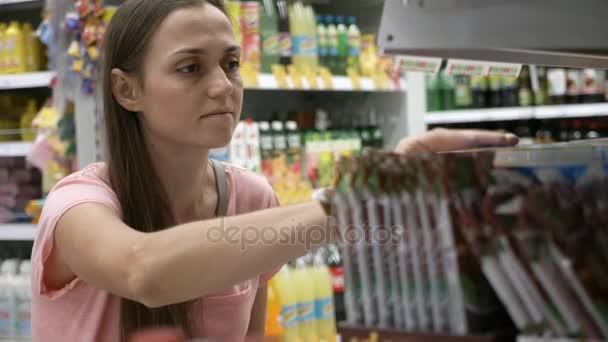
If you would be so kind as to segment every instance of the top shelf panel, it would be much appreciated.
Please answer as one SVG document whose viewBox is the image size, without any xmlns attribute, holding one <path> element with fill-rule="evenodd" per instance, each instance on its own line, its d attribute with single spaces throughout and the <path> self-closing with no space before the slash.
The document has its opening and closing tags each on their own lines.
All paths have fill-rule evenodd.
<svg viewBox="0 0 608 342">
<path fill-rule="evenodd" d="M 44 5 L 44 1 L 40 0 L 0 0 L 0 9 L 2 12 L 7 11 L 18 11 L 37 10 L 41 9 Z"/>
<path fill-rule="evenodd" d="M 349 77 L 341 76 L 332 76 L 332 82 L 333 86 L 332 89 L 327 89 L 323 87 L 323 83 L 321 77 L 317 78 L 318 89 L 311 89 L 307 81 L 303 79 L 301 89 L 296 89 L 288 76 L 287 79 L 288 87 L 283 89 L 279 88 L 277 81 L 272 74 L 260 74 L 258 77 L 258 87 L 248 87 L 247 90 L 262 90 L 271 91 L 275 90 L 282 91 L 313 91 L 328 92 L 332 91 L 349 92 L 404 92 L 406 88 L 405 81 L 401 80 L 399 88 L 382 89 L 378 89 L 371 78 L 365 77 L 360 77 L 360 89 L 354 89 L 351 79 Z"/>
<path fill-rule="evenodd" d="M 51 71 L 44 71 L 42 72 L 35 72 L 19 74 L 10 74 L 0 75 L 0 90 L 24 89 L 31 88 L 39 88 L 48 87 L 55 73 Z"/>
</svg>

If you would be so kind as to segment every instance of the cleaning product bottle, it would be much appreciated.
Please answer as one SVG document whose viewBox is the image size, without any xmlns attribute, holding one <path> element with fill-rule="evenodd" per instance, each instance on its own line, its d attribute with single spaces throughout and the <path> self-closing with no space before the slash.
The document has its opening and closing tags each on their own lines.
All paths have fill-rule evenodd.
<svg viewBox="0 0 608 342">
<path fill-rule="evenodd" d="M 292 283 L 296 289 L 297 307 L 300 329 L 300 337 L 302 341 L 318 341 L 318 332 L 316 321 L 314 306 L 315 294 L 315 290 L 312 276 L 304 256 L 296 260 L 295 268 L 293 271 L 293 281 Z"/>
<path fill-rule="evenodd" d="M 329 52 L 328 49 L 328 37 L 327 30 L 325 25 L 325 21 L 322 15 L 318 15 L 316 20 L 317 24 L 317 40 L 319 60 L 319 65 L 325 67 L 329 68 L 328 61 Z"/>
<path fill-rule="evenodd" d="M 36 71 L 41 70 L 41 48 L 39 40 L 33 31 L 32 27 L 30 23 L 23 23 L 23 33 L 25 46 L 26 66 L 27 71 Z"/>
<path fill-rule="evenodd" d="M 347 63 L 347 67 L 352 68 L 357 71 L 359 70 L 359 59 L 361 47 L 361 33 L 359 29 L 356 24 L 356 18 L 353 16 L 348 16 L 348 23 L 349 25 L 347 33 L 348 53 Z"/>
<path fill-rule="evenodd" d="M 337 16 L 336 20 L 337 26 L 338 51 L 337 58 L 337 63 L 336 70 L 338 74 L 342 75 L 346 74 L 347 61 L 348 55 L 348 31 L 346 26 L 344 22 L 344 16 Z"/>
<path fill-rule="evenodd" d="M 19 269 L 19 274 L 16 278 L 15 285 L 16 283 L 16 294 L 17 328 L 16 330 L 18 338 L 26 340 L 31 339 L 31 302 L 30 261 L 26 260 L 21 262 Z"/>
<path fill-rule="evenodd" d="M 27 66 L 25 54 L 25 45 L 23 33 L 18 22 L 16 21 L 12 21 L 5 33 L 5 43 L 8 54 L 6 55 L 8 60 L 8 73 L 22 73 L 27 70 Z"/>
<path fill-rule="evenodd" d="M 7 51 L 5 44 L 5 32 L 7 28 L 5 23 L 0 23 L 0 75 L 6 73 L 6 66 L 5 62 L 6 58 L 5 56 Z"/>
<path fill-rule="evenodd" d="M 22 131 L 21 135 L 22 141 L 35 141 L 35 135 L 32 129 L 32 123 L 37 114 L 36 105 L 36 101 L 33 99 L 28 100 L 26 111 L 22 115 L 20 121 L 20 127 Z"/>
<path fill-rule="evenodd" d="M 331 342 L 335 341 L 337 337 L 334 306 L 333 289 L 330 271 L 325 263 L 325 257 L 326 249 L 322 246 L 314 256 L 313 266 L 311 271 L 315 290 L 315 314 L 317 321 L 318 332 L 320 341 Z"/>
<path fill-rule="evenodd" d="M 326 15 L 325 20 L 326 28 L 327 32 L 328 46 L 328 52 L 327 63 L 332 73 L 337 74 L 338 45 L 338 37 L 337 28 L 334 22 L 334 16 L 330 15 Z"/>
<path fill-rule="evenodd" d="M 316 72 L 319 62 L 319 57 L 317 37 L 317 27 L 316 16 L 313 9 L 311 5 L 305 5 L 305 26 L 307 38 L 308 38 L 307 47 L 305 51 L 306 55 L 306 63 L 309 67 L 311 71 Z"/>
<path fill-rule="evenodd" d="M 296 342 L 301 341 L 299 330 L 300 330 L 297 304 L 295 281 L 293 278 L 292 272 L 286 264 L 275 276 L 271 281 L 273 289 L 278 297 L 281 306 L 280 315 L 280 320 L 283 331 L 284 342 Z"/>
<path fill-rule="evenodd" d="M 286 0 L 277 0 L 276 5 L 277 5 L 278 21 L 279 40 L 280 56 L 279 60 L 280 64 L 285 65 L 290 65 L 292 62 L 292 37 L 290 31 L 290 24 L 289 11 L 288 6 Z"/>
<path fill-rule="evenodd" d="M 271 73 L 271 66 L 278 63 L 279 59 L 279 43 L 278 20 L 275 9 L 275 6 L 272 0 L 262 0 L 260 6 L 260 28 L 262 52 L 262 72 L 267 73 Z"/>
</svg>

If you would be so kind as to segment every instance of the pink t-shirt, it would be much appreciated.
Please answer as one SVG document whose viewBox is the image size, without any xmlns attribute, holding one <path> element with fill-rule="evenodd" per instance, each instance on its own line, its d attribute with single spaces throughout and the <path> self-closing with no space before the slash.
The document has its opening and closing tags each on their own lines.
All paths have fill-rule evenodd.
<svg viewBox="0 0 608 342">
<path fill-rule="evenodd" d="M 76 205 L 87 202 L 103 203 L 111 208 L 120 216 L 121 208 L 115 193 L 106 181 L 106 168 L 104 163 L 95 163 L 61 180 L 48 195 L 41 216 L 31 258 L 32 266 L 32 331 L 33 341 L 53 342 L 58 341 L 100 341 L 115 342 L 119 340 L 120 297 L 91 285 L 77 278 L 59 290 L 49 289 L 44 282 L 45 263 L 53 249 L 55 228 L 58 221 L 65 212 Z M 197 337 L 206 337 L 220 341 L 242 341 L 247 331 L 253 304 L 258 287 L 266 282 L 277 270 L 275 269 L 214 295 L 203 297 L 194 305 L 192 314 Z M 272 189 L 265 179 L 247 170 L 234 165 L 226 164 L 226 175 L 228 186 L 228 197 L 227 216 L 278 206 L 278 201 Z"/>
</svg>

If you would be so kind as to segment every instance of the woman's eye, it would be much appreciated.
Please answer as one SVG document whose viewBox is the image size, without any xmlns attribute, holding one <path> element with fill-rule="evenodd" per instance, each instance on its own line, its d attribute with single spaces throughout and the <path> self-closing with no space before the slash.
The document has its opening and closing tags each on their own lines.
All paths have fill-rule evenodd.
<svg viewBox="0 0 608 342">
<path fill-rule="evenodd" d="M 178 69 L 177 70 L 178 72 L 185 73 L 191 73 L 199 71 L 200 68 L 198 64 L 191 64 Z"/>
<path fill-rule="evenodd" d="M 227 63 L 227 69 L 230 71 L 235 72 L 239 70 L 240 68 L 240 62 L 238 61 L 231 61 Z"/>
</svg>

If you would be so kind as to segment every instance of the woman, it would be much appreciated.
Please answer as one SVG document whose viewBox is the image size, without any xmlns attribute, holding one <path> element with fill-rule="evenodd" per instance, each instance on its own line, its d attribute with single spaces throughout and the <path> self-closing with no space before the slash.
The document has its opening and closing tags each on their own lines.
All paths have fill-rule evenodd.
<svg viewBox="0 0 608 342">
<path fill-rule="evenodd" d="M 208 159 L 208 149 L 226 145 L 230 140 L 241 111 L 243 92 L 239 71 L 240 52 L 221 0 L 127 0 L 117 11 L 106 32 L 103 76 L 104 106 L 108 147 L 108 162 L 94 164 L 63 179 L 49 194 L 40 221 L 32 255 L 32 332 L 34 341 L 124 341 L 134 332 L 150 326 L 176 327 L 188 337 L 207 337 L 225 342 L 263 336 L 267 280 L 278 266 L 305 253 L 307 241 L 265 243 L 259 239 L 249 240 L 246 246 L 209 232 L 252 233 L 258 237 L 265 233 L 282 234 L 292 237 L 321 227 L 326 234 L 321 244 L 331 240 L 331 227 L 327 226 L 323 208 L 316 202 L 279 208 L 275 195 L 267 182 L 257 175 L 236 166 L 213 164 Z M 514 137 L 495 133 L 435 131 L 418 139 L 405 140 L 398 149 L 410 153 L 422 145 L 438 150 L 484 145 L 514 144 Z"/>
</svg>

